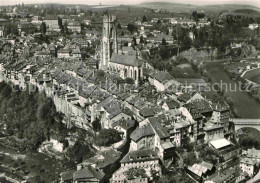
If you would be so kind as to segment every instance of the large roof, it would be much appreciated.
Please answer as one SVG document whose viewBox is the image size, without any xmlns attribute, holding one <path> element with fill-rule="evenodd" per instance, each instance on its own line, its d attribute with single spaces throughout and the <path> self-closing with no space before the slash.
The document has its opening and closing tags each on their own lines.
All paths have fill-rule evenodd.
<svg viewBox="0 0 260 183">
<path fill-rule="evenodd" d="M 60 175 L 63 181 L 66 181 L 73 180 L 73 173 L 76 171 L 72 170 L 68 170 L 70 171 L 62 172 Z"/>
<path fill-rule="evenodd" d="M 140 60 L 137 59 L 136 56 L 129 55 L 125 55 L 121 54 L 113 53 L 110 61 L 111 62 L 124 65 L 128 66 L 132 66 L 137 67 L 141 66 L 141 64 Z"/>
<path fill-rule="evenodd" d="M 224 137 L 223 139 L 215 140 L 210 142 L 210 143 L 214 148 L 219 149 L 227 146 L 232 145 L 232 143 L 226 139 Z"/>
<path fill-rule="evenodd" d="M 135 121 L 133 120 L 121 120 L 123 121 L 118 121 L 112 124 L 112 126 L 115 126 L 113 127 L 118 126 L 119 126 L 124 129 L 127 130 L 128 130 L 133 127 L 134 127 L 135 123 Z"/>
<path fill-rule="evenodd" d="M 162 126 L 159 122 L 159 118 L 155 117 L 152 117 L 148 118 L 148 119 L 153 129 L 157 135 L 161 138 L 165 138 L 170 137 L 170 135 L 165 127 Z"/>
<path fill-rule="evenodd" d="M 147 161 L 159 159 L 158 155 L 157 154 L 157 153 L 152 150 L 145 149 L 147 150 L 142 150 L 132 151 L 127 154 L 121 161 L 121 163 L 135 162 L 140 161 Z"/>
<path fill-rule="evenodd" d="M 88 167 L 81 169 L 75 172 L 74 171 L 73 178 L 74 181 L 80 179 L 91 179 L 96 178 L 97 180 L 101 180 L 104 176 L 105 175 L 101 172 L 94 170 L 92 167 L 88 166 Z"/>
<path fill-rule="evenodd" d="M 153 73 L 151 73 L 151 77 L 152 77 L 158 81 L 162 83 L 170 80 L 174 79 L 168 72 L 160 71 L 159 72 Z"/>
<path fill-rule="evenodd" d="M 140 139 L 146 136 L 151 136 L 155 134 L 150 124 L 146 125 L 148 126 L 143 126 L 133 131 L 130 137 L 130 138 L 136 142 Z"/>
</svg>

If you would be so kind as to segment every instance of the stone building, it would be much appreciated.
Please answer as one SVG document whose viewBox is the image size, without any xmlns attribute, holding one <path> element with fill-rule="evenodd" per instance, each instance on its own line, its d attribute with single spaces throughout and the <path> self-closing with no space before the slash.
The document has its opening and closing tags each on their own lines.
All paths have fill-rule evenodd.
<svg viewBox="0 0 260 183">
<path fill-rule="evenodd" d="M 142 64 L 135 56 L 125 55 L 114 53 L 113 53 L 108 65 L 109 66 L 109 70 L 115 73 L 119 74 L 119 76 L 123 79 L 130 78 L 134 80 L 136 85 L 140 81 L 143 76 L 143 73 Z"/>
<path fill-rule="evenodd" d="M 107 67 L 112 55 L 112 53 L 117 53 L 118 51 L 117 42 L 117 38 L 116 21 L 116 17 L 113 15 L 104 15 L 103 20 L 103 27 L 102 42 L 101 61 L 101 67 L 99 67 L 103 69 L 107 68 Z"/>
</svg>

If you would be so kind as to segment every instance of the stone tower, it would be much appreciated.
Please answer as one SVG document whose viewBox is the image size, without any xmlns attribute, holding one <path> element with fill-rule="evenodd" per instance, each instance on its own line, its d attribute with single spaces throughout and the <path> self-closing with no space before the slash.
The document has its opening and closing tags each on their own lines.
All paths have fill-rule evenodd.
<svg viewBox="0 0 260 183">
<path fill-rule="evenodd" d="M 112 53 L 116 53 L 118 52 L 117 43 L 117 39 L 116 20 L 116 16 L 107 14 L 108 15 L 104 15 L 103 20 L 103 29 L 102 40 L 101 63 L 101 68 L 104 69 L 108 67 L 108 62 L 109 62 L 112 55 Z"/>
</svg>

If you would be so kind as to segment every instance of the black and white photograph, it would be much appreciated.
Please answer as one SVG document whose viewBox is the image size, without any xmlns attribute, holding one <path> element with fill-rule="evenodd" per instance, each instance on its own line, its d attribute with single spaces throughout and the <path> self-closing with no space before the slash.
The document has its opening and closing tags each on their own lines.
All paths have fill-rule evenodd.
<svg viewBox="0 0 260 183">
<path fill-rule="evenodd" d="M 112 0 L 0 0 L 0 183 L 260 183 L 260 0 L 134 0 L 128 1 Z"/>
</svg>

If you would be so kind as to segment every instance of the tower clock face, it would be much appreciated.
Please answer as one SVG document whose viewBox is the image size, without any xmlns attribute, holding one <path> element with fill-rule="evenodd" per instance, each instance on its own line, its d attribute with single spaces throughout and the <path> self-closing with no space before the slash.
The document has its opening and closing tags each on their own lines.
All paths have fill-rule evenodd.
<svg viewBox="0 0 260 183">
<path fill-rule="evenodd" d="M 103 42 L 107 42 L 107 37 L 103 37 Z"/>
</svg>

